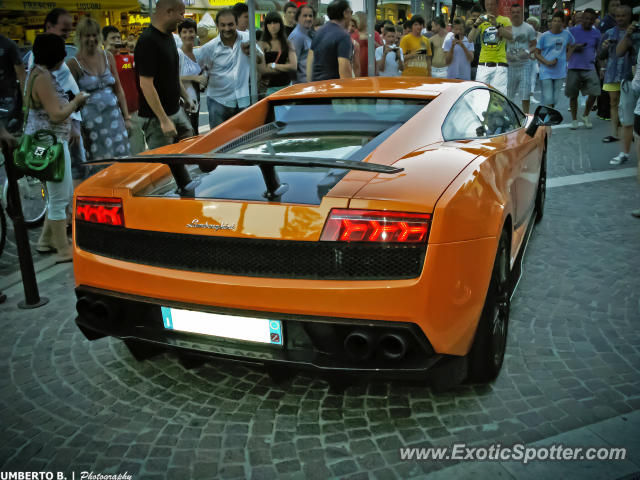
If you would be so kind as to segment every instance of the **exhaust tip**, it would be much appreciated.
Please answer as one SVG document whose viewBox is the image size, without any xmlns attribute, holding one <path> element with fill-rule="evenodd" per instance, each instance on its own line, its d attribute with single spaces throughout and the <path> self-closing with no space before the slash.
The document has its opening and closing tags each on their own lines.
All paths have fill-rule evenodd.
<svg viewBox="0 0 640 480">
<path fill-rule="evenodd" d="M 112 310 L 108 304 L 100 300 L 98 300 L 93 304 L 92 309 L 92 315 L 100 321 L 112 321 Z"/>
<path fill-rule="evenodd" d="M 393 333 L 387 333 L 382 336 L 379 343 L 379 346 L 385 358 L 392 360 L 399 360 L 405 357 L 408 347 L 405 338 L 401 335 Z"/>
<path fill-rule="evenodd" d="M 347 335 L 344 341 L 344 347 L 348 355 L 353 359 L 359 361 L 365 360 L 369 358 L 373 352 L 373 348 L 371 336 L 367 333 L 363 331 L 353 331 Z"/>
<path fill-rule="evenodd" d="M 78 299 L 76 305 L 76 309 L 79 315 L 84 318 L 90 318 L 91 316 L 92 302 L 86 297 L 82 297 Z"/>
</svg>

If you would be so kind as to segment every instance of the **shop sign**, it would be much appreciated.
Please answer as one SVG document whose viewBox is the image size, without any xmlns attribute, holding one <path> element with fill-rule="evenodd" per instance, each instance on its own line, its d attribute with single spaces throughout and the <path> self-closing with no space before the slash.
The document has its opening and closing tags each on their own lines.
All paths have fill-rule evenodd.
<svg viewBox="0 0 640 480">
<path fill-rule="evenodd" d="M 236 2 L 233 0 L 209 0 L 209 5 L 215 7 L 222 7 L 233 6 Z"/>
<path fill-rule="evenodd" d="M 0 10 L 44 11 L 49 11 L 54 8 L 59 7 L 74 11 L 81 11 L 102 10 L 106 9 L 111 10 L 137 8 L 137 1 L 127 0 L 123 0 L 112 2 L 93 1 L 89 0 L 80 2 L 70 1 L 32 1 L 10 0 L 0 0 Z"/>
<path fill-rule="evenodd" d="M 27 25 L 31 26 L 36 25 L 40 26 L 43 25 L 45 20 L 46 16 L 42 15 L 43 16 L 32 15 L 28 15 L 30 16 L 26 16 L 27 24 Z"/>
</svg>

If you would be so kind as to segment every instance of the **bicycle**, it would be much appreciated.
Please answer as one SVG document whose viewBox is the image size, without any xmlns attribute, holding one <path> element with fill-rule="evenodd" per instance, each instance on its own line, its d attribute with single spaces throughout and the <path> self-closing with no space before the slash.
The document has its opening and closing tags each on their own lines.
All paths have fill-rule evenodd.
<svg viewBox="0 0 640 480">
<path fill-rule="evenodd" d="M 47 195 L 46 184 L 38 179 L 28 176 L 23 176 L 17 181 L 21 198 L 24 221 L 26 226 L 31 228 L 39 226 L 43 223 L 47 207 Z M 6 179 L 3 186 L 1 194 L 0 201 L 3 205 L 8 206 L 8 179 Z M 5 160 L 3 155 L 0 151 L 0 166 L 4 165 Z M 7 113 L 6 109 L 0 107 L 0 113 Z"/>
<path fill-rule="evenodd" d="M 32 228 L 41 225 L 46 214 L 47 200 L 46 186 L 44 182 L 29 176 L 24 176 L 17 181 L 19 187 L 25 226 Z M 4 210 L 8 207 L 8 178 L 4 183 L 0 200 L 0 255 L 2 255 L 6 243 L 7 231 L 7 224 L 6 215 Z M 1 151 L 0 154 L 0 166 L 4 166 L 5 158 Z"/>
<path fill-rule="evenodd" d="M 47 195 L 46 184 L 40 180 L 29 176 L 24 176 L 17 181 L 19 188 L 25 225 L 30 228 L 39 226 L 43 223 L 47 207 Z M 8 178 L 4 183 L 2 191 L 2 203 L 7 206 L 8 190 Z"/>
<path fill-rule="evenodd" d="M 2 255 L 6 241 L 7 231 L 7 225 L 6 218 L 2 204 L 0 202 L 0 256 Z"/>
</svg>

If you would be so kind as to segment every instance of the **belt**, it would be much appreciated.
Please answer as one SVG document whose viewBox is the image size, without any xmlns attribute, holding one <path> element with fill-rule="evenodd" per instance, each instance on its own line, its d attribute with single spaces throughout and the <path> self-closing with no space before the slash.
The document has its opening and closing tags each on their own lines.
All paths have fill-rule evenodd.
<svg viewBox="0 0 640 480">
<path fill-rule="evenodd" d="M 496 66 L 503 67 L 508 67 L 508 65 L 507 63 L 499 62 L 498 63 L 494 62 L 486 62 L 484 63 L 479 63 L 479 65 L 490 67 L 498 67 Z"/>
</svg>

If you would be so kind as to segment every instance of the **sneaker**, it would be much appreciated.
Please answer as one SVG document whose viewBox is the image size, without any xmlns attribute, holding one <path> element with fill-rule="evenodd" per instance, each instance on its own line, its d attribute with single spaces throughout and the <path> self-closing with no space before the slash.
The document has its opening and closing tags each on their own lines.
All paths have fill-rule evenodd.
<svg viewBox="0 0 640 480">
<path fill-rule="evenodd" d="M 589 117 L 587 116 L 583 116 L 582 119 L 583 124 L 585 128 L 590 129 L 593 127 L 592 123 Z"/>
<path fill-rule="evenodd" d="M 629 154 L 623 153 L 625 152 L 620 152 L 617 156 L 610 160 L 610 165 L 619 165 L 629 160 Z"/>
<path fill-rule="evenodd" d="M 575 130 L 579 128 L 579 122 L 576 120 L 572 120 L 570 127 L 570 129 Z"/>
</svg>

